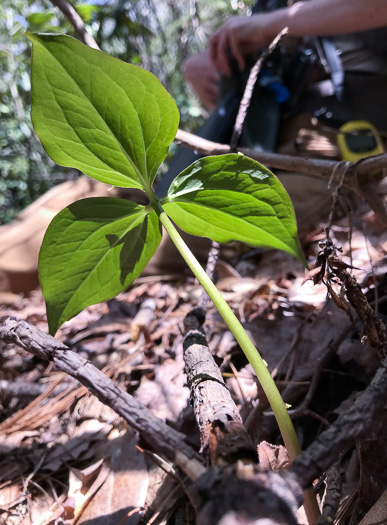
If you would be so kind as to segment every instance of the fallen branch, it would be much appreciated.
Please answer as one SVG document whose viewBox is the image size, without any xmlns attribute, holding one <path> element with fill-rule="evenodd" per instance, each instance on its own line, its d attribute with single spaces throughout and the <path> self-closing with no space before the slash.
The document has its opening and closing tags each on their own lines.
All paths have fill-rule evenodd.
<svg viewBox="0 0 387 525">
<path fill-rule="evenodd" d="M 328 238 L 319 242 L 320 250 L 310 272 L 305 280 L 312 280 L 315 285 L 321 282 L 325 284 L 336 306 L 346 312 L 349 316 L 352 323 L 353 321 L 352 314 L 349 307 L 350 304 L 363 324 L 363 329 L 362 344 L 368 343 L 376 352 L 382 363 L 387 357 L 387 336 L 385 323 L 371 307 L 367 299 L 355 277 L 348 272 L 348 269 L 354 269 L 352 266 L 342 261 L 340 256 L 342 249 L 334 245 L 332 241 Z M 348 302 L 335 292 L 330 282 L 333 274 L 338 279 L 341 285 L 341 292 L 344 292 Z"/>
<path fill-rule="evenodd" d="M 201 451 L 209 460 L 211 465 L 195 483 L 194 500 L 197 506 L 197 525 L 212 525 L 225 522 L 230 525 L 251 524 L 264 520 L 267 525 L 275 525 L 279 523 L 295 524 L 295 513 L 302 500 L 298 482 L 286 473 L 280 473 L 264 470 L 257 465 L 257 452 L 243 425 L 239 412 L 224 382 L 220 372 L 209 350 L 202 327 L 205 318 L 203 309 L 196 308 L 187 315 L 184 321 L 186 335 L 183 343 L 185 368 L 196 420 L 201 434 Z"/>
<path fill-rule="evenodd" d="M 375 351 L 380 361 L 384 361 L 387 357 L 387 339 L 386 326 L 378 314 L 374 312 L 355 277 L 351 275 L 343 267 L 333 267 L 332 272 L 342 281 L 344 288 L 346 297 L 356 312 L 363 324 L 363 329 L 362 344 L 368 343 Z"/>
<path fill-rule="evenodd" d="M 225 518 L 230 525 L 241 524 L 240 518 L 246 516 L 251 520 L 244 523 L 256 523 L 257 519 L 266 518 L 267 525 L 276 525 L 280 523 L 295 525 L 295 512 L 301 500 L 301 492 L 298 484 L 293 475 L 270 472 L 264 472 L 253 465 L 246 465 L 239 461 L 233 465 L 214 467 L 205 470 L 194 450 L 186 444 L 184 435 L 169 427 L 130 395 L 124 391 L 88 361 L 69 349 L 66 345 L 26 322 L 8 318 L 0 329 L 0 339 L 6 343 L 12 343 L 42 359 L 50 361 L 60 370 L 72 376 L 85 386 L 101 401 L 121 416 L 157 451 L 164 454 L 169 459 L 176 462 L 179 466 L 195 483 L 190 490 L 190 498 L 197 502 L 198 525 L 215 525 Z"/>
<path fill-rule="evenodd" d="M 199 458 L 195 451 L 185 442 L 185 436 L 171 428 L 160 419 L 155 416 L 137 400 L 123 390 L 87 360 L 83 358 L 56 339 L 24 321 L 18 321 L 9 317 L 0 329 L 0 339 L 7 343 L 12 343 L 18 346 L 42 359 L 50 361 L 60 370 L 75 378 L 82 384 L 102 402 L 111 408 L 128 422 L 130 426 L 137 430 L 153 449 L 164 454 L 169 460 L 174 461 L 177 453 L 191 461 Z"/>
<path fill-rule="evenodd" d="M 280 32 L 263 52 L 252 68 L 250 72 L 242 98 L 240 103 L 239 108 L 230 142 L 231 151 L 236 151 L 237 146 L 243 130 L 243 126 L 247 115 L 253 93 L 258 77 L 267 58 L 276 49 L 283 38 L 288 32 L 288 28 L 286 27 Z"/>
<path fill-rule="evenodd" d="M 197 498 L 197 525 L 254 525 L 260 523 L 266 525 L 297 525 L 296 512 L 302 500 L 301 492 L 295 478 L 287 472 L 281 473 L 270 471 L 263 471 L 256 465 L 248 464 L 248 466 L 239 460 L 236 464 L 209 468 L 203 476 L 196 482 Z"/>
<path fill-rule="evenodd" d="M 204 310 L 197 308 L 191 311 L 184 320 L 185 336 L 183 345 L 184 351 L 185 371 L 189 388 L 191 392 L 191 402 L 193 406 L 196 420 L 200 431 L 201 441 L 201 453 L 207 457 L 212 465 L 228 463 L 233 463 L 239 459 L 249 460 L 254 463 L 258 462 L 257 451 L 244 427 L 238 410 L 224 382 L 221 374 L 208 347 L 202 327 L 205 317 Z"/>
<path fill-rule="evenodd" d="M 343 180 L 343 173 L 346 173 L 343 185 L 355 193 L 368 204 L 373 211 L 385 222 L 387 222 L 387 207 L 380 196 L 370 178 L 370 173 L 387 169 L 387 154 L 380 155 L 363 159 L 354 163 L 321 159 L 305 158 L 266 152 L 258 152 L 245 148 L 240 148 L 239 151 L 245 155 L 271 168 L 292 172 L 296 172 L 329 180 L 337 184 Z M 213 142 L 184 131 L 178 130 L 175 141 L 204 155 L 219 155 L 232 152 L 230 146 Z"/>
<path fill-rule="evenodd" d="M 27 383 L 18 381 L 14 381 L 0 380 L 0 394 L 2 398 L 14 398 L 16 399 L 35 398 L 41 395 L 48 390 L 46 384 Z M 74 385 L 69 382 L 63 382 L 54 389 L 51 395 L 54 397 L 63 392 L 70 387 Z"/>
<path fill-rule="evenodd" d="M 384 410 L 387 391 L 387 363 L 385 362 L 378 370 L 370 384 L 357 398 L 349 409 L 345 409 L 334 423 L 326 430 L 310 445 L 308 449 L 300 454 L 292 464 L 291 469 L 298 477 L 303 486 L 307 487 L 331 465 L 336 461 L 341 453 L 354 446 L 357 440 L 364 439 L 373 439 L 384 434 L 384 422 L 383 418 L 378 422 L 377 414 Z"/>
<path fill-rule="evenodd" d="M 229 465 L 224 469 L 207 471 L 199 480 L 196 488 L 200 494 L 203 480 L 211 485 L 211 502 L 207 495 L 199 506 L 206 508 L 205 524 L 226 520 L 226 515 L 230 510 L 234 517 L 227 522 L 231 525 L 239 525 L 238 512 L 246 513 L 245 507 L 249 506 L 253 523 L 260 518 L 265 518 L 268 509 L 277 506 L 281 500 L 289 503 L 289 491 L 297 490 L 297 481 L 282 478 L 281 474 L 267 471 L 257 466 L 257 452 L 244 426 L 237 408 L 224 382 L 221 374 L 209 350 L 203 329 L 205 314 L 201 308 L 196 308 L 189 313 L 184 320 L 185 338 L 183 343 L 185 368 L 196 420 L 200 430 L 201 440 L 201 452 L 208 457 L 212 466 Z M 310 524 L 315 523 L 319 515 L 319 511 L 313 490 L 309 488 L 304 491 L 304 507 Z M 221 512 L 212 502 L 220 497 L 213 494 L 218 492 L 221 485 L 224 503 Z M 254 503 L 240 503 L 240 494 L 254 493 Z M 255 503 L 259 500 L 258 494 L 270 487 L 265 497 L 265 505 Z M 288 510 L 285 523 L 292 523 L 292 513 Z M 269 511 L 272 524 L 277 523 Z M 297 497 L 289 507 L 296 506 Z M 243 468 L 239 465 L 241 461 L 245 464 Z M 200 517 L 200 511 L 198 523 L 202 523 Z M 215 474 L 216 478 L 215 484 L 213 478 Z M 208 486 L 205 493 L 208 494 Z"/>
</svg>

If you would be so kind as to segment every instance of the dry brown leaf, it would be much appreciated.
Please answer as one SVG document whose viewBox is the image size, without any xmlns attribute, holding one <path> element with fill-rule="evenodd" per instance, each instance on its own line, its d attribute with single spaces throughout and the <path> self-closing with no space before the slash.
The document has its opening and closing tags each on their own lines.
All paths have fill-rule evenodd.
<svg viewBox="0 0 387 525">
<path fill-rule="evenodd" d="M 15 502 L 19 500 L 22 495 L 21 493 L 19 484 L 15 483 L 3 486 L 0 490 L 0 510 L 8 510 Z"/>
<path fill-rule="evenodd" d="M 257 445 L 260 466 L 265 469 L 269 469 L 275 471 L 280 471 L 288 467 L 290 464 L 288 453 L 285 447 L 281 445 L 273 445 L 265 441 L 263 441 Z"/>
<path fill-rule="evenodd" d="M 74 519 L 72 525 L 74 525 L 78 522 L 87 506 L 101 487 L 109 476 L 110 468 L 109 463 L 111 462 L 107 459 L 98 462 L 87 469 L 87 471 L 91 470 L 93 472 L 88 476 L 82 471 L 78 471 L 78 475 L 72 468 L 70 471 L 70 475 L 69 479 L 70 483 L 69 494 L 75 499 Z M 94 480 L 88 488 L 88 483 L 92 478 Z M 77 478 L 79 474 L 81 478 Z"/>
<path fill-rule="evenodd" d="M 51 449 L 46 458 L 44 465 L 44 470 L 55 472 L 65 463 L 73 461 L 80 458 L 86 452 L 91 452 L 91 442 L 105 439 L 112 427 L 106 423 L 94 420 L 87 420 L 81 423 L 67 442 Z"/>
<path fill-rule="evenodd" d="M 102 443 L 98 453 L 110 458 L 110 467 L 108 475 L 100 489 L 94 496 L 77 521 L 78 525 L 85 524 L 97 519 L 103 520 L 104 525 L 116 525 L 128 515 L 133 509 L 144 507 L 149 482 L 147 465 L 144 456 L 136 449 L 137 439 L 136 433 L 129 429 L 123 435 L 119 435 L 114 439 Z M 133 525 L 139 522 L 139 514 L 135 514 L 125 521 L 125 525 Z"/>
</svg>

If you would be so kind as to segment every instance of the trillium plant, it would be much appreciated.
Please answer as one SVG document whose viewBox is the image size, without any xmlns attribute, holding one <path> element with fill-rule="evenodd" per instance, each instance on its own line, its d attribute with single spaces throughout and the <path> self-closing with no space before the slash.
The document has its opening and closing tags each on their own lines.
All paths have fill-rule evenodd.
<svg viewBox="0 0 387 525">
<path fill-rule="evenodd" d="M 58 164 L 78 169 L 91 177 L 112 186 L 141 189 L 147 196 L 150 204 L 143 206 L 128 200 L 104 197 L 80 200 L 70 205 L 57 214 L 47 229 L 40 252 L 39 275 L 46 303 L 49 331 L 53 336 L 61 325 L 90 305 L 110 299 L 127 288 L 142 272 L 160 244 L 163 226 L 184 259 L 219 311 L 252 365 L 273 409 L 291 459 L 300 452 L 297 438 L 285 406 L 265 363 L 234 314 L 182 239 L 173 223 L 190 234 L 207 237 L 221 243 L 240 241 L 254 247 L 276 248 L 291 254 L 307 265 L 298 240 L 294 211 L 288 195 L 277 178 L 262 165 L 240 154 L 232 154 L 203 158 L 195 162 L 176 177 L 164 198 L 158 200 L 152 188 L 155 176 L 178 129 L 179 113 L 175 102 L 153 74 L 88 47 L 68 36 L 27 33 L 33 45 L 32 68 L 32 119 L 35 130 L 49 156 Z"/>
</svg>

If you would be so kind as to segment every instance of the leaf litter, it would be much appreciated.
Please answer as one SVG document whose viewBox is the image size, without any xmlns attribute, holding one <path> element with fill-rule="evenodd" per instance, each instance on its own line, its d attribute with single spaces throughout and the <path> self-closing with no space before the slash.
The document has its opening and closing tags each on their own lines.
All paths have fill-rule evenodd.
<svg viewBox="0 0 387 525">
<path fill-rule="evenodd" d="M 174 519 L 187 504 L 180 489 L 165 472 L 170 467 L 152 458 L 152 451 L 141 449 L 141 439 L 120 417 L 89 394 L 87 389 L 71 378 L 14 346 L 2 344 L 0 380 L 0 523 L 13 525 L 84 524 L 138 524 L 145 517 L 147 523 L 175 523 Z M 321 276 L 315 286 L 309 281 L 302 285 L 306 276 L 302 265 L 286 254 L 272 251 L 250 251 L 237 245 L 233 258 L 218 263 L 217 285 L 258 346 L 280 388 L 294 420 L 304 450 L 352 406 L 357 395 L 367 387 L 380 365 L 377 355 L 362 337 L 364 329 L 350 303 L 347 312 L 338 308 L 340 301 L 347 303 L 343 283 L 334 278 L 327 287 Z M 127 291 L 111 301 L 90 307 L 63 325 L 56 337 L 90 361 L 160 417 L 188 435 L 192 443 L 199 448 L 198 435 L 189 405 L 182 352 L 182 325 L 184 317 L 200 300 L 201 290 L 189 273 L 177 278 L 151 276 L 140 278 Z M 369 434 L 370 443 L 361 440 L 338 453 L 332 450 L 332 465 L 326 475 L 316 480 L 316 489 L 321 499 L 328 501 L 333 490 L 339 486 L 339 495 L 334 511 L 335 523 L 368 524 L 370 515 L 381 515 L 386 481 L 385 445 L 382 438 L 385 415 L 380 414 Z M 286 463 L 275 421 L 251 369 L 220 317 L 209 305 L 205 326 L 210 349 L 217 357 L 222 374 L 266 467 Z M 334 244 L 343 251 L 337 255 L 382 318 L 386 315 L 387 282 L 385 269 L 387 232 L 371 213 L 363 217 L 362 228 L 352 228 L 345 219 L 335 225 L 331 233 Z M 21 296 L 0 308 L 1 320 L 10 316 L 26 320 L 47 332 L 43 297 L 38 289 L 28 297 Z M 324 230 L 315 230 L 305 242 L 310 264 L 316 259 L 319 241 L 324 240 Z M 169 485 L 168 497 L 157 496 L 158 488 Z M 185 523 L 193 523 L 192 512 Z M 374 455 L 384 468 L 378 468 Z"/>
</svg>

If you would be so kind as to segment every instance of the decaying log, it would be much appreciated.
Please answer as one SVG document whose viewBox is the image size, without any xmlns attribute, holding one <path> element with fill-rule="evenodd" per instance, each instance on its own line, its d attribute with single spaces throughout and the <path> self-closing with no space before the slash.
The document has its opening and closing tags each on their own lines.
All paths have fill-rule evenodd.
<svg viewBox="0 0 387 525">
<path fill-rule="evenodd" d="M 351 407 L 343 412 L 333 424 L 326 430 L 310 445 L 308 449 L 300 454 L 293 463 L 291 470 L 297 474 L 298 478 L 304 487 L 309 486 L 315 478 L 319 477 L 328 467 L 336 461 L 341 453 L 354 446 L 357 440 L 364 439 L 374 439 L 378 435 L 383 435 L 384 418 L 380 418 L 382 429 L 378 423 L 378 414 L 384 410 L 387 391 L 387 365 L 385 361 L 383 366 L 379 368 L 369 386 L 362 392 L 358 396 Z"/>
</svg>

